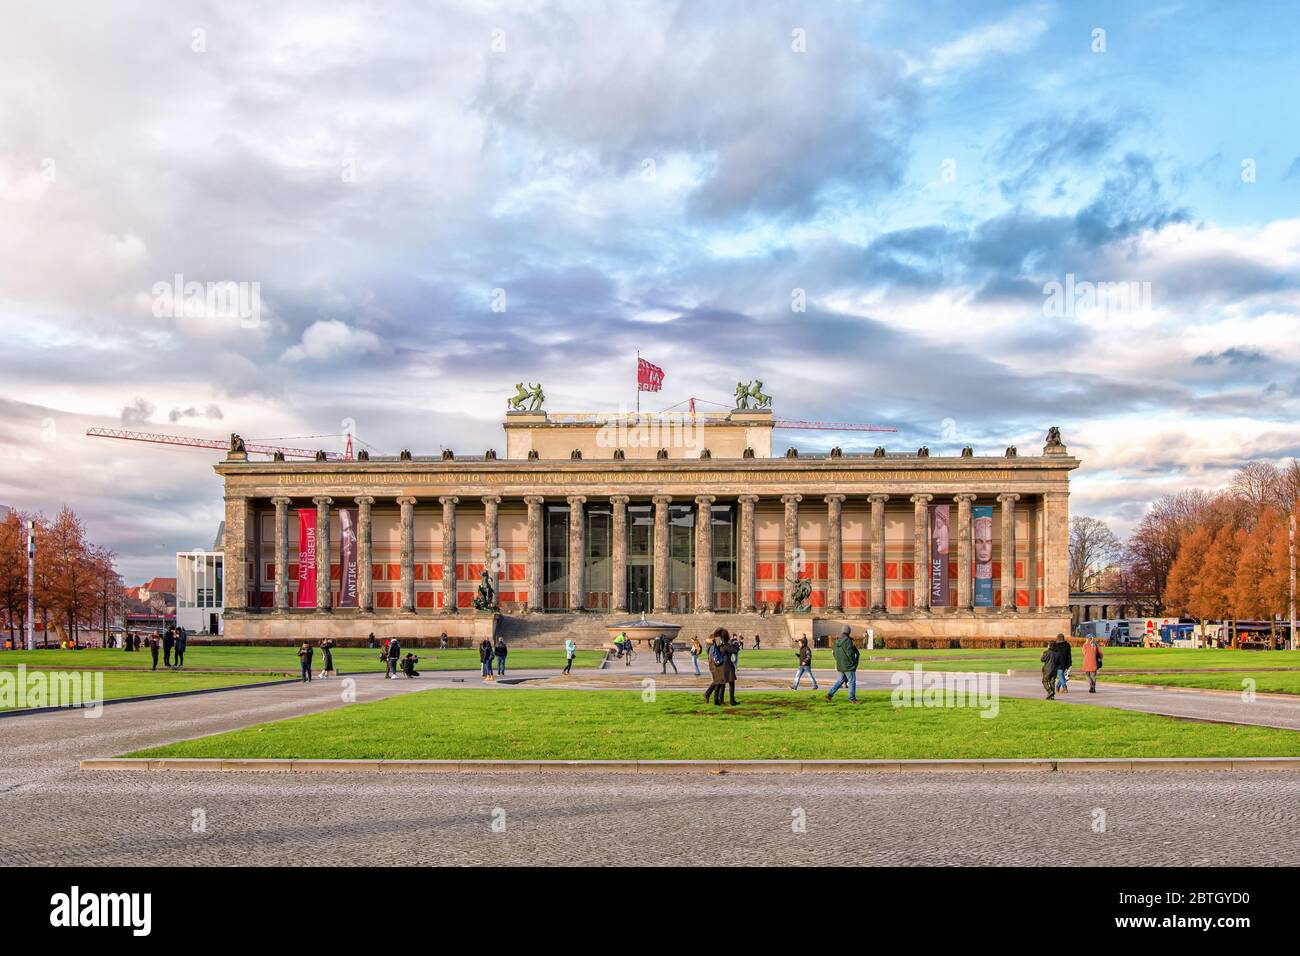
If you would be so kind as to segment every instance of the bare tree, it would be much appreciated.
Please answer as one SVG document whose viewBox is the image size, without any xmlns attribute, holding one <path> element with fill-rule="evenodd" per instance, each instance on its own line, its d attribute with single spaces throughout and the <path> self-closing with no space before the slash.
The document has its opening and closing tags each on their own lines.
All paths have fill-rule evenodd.
<svg viewBox="0 0 1300 956">
<path fill-rule="evenodd" d="M 1120 541 L 1102 520 L 1077 514 L 1071 519 L 1069 541 L 1069 576 L 1070 590 L 1076 592 L 1098 590 L 1104 574 L 1118 561 L 1123 550 Z"/>
</svg>

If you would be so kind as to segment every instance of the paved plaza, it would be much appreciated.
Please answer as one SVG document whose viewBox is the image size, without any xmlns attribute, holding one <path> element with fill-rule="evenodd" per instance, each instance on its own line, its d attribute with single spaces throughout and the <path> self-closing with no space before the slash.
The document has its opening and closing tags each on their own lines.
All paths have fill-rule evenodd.
<svg viewBox="0 0 1300 956">
<path fill-rule="evenodd" d="M 147 773 L 79 770 L 77 761 L 342 706 L 342 682 L 315 682 L 107 706 L 97 720 L 73 711 L 0 720 L 0 864 L 407 864 L 722 863 L 1296 865 L 1294 834 L 1300 822 L 1300 774 L 1283 772 L 876 775 L 633 775 L 604 773 L 513 775 Z M 1221 719 L 1239 706 L 1257 707 L 1261 722 L 1294 727 L 1298 702 L 1269 700 L 1245 706 L 1228 695 L 1168 692 L 1126 685 L 1104 688 L 1096 702 Z M 440 686 L 479 687 L 490 693 L 522 692 L 553 682 L 554 671 L 508 674 L 511 683 L 482 684 L 473 672 L 440 672 L 415 680 L 384 681 L 377 673 L 357 676 L 356 699 L 364 701 Z M 658 670 L 651 659 L 620 675 L 589 670 L 574 675 L 573 686 L 608 686 L 615 676 L 636 683 Z M 762 687 L 789 675 L 758 671 L 744 676 L 741 686 Z M 863 672 L 865 686 L 888 686 L 888 672 Z M 1019 678 L 1003 681 L 1003 693 L 1020 696 Z M 1084 694 L 1063 705 L 1093 704 Z"/>
</svg>

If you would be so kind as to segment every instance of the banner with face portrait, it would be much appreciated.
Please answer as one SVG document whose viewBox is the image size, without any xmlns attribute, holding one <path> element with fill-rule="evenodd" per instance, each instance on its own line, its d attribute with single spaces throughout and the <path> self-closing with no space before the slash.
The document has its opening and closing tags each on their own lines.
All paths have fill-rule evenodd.
<svg viewBox="0 0 1300 956">
<path fill-rule="evenodd" d="M 931 555 L 930 560 L 930 607 L 948 607 L 950 599 L 949 563 L 950 541 L 950 505 L 935 505 L 930 512 Z"/>
<path fill-rule="evenodd" d="M 993 506 L 974 506 L 972 510 L 974 549 L 974 607 L 993 607 Z"/>
<path fill-rule="evenodd" d="M 340 532 L 340 584 L 339 607 L 357 607 L 357 533 L 356 508 L 340 508 L 338 513 Z"/>
<path fill-rule="evenodd" d="M 316 509 L 298 509 L 299 537 L 298 560 L 298 585 L 296 606 L 300 608 L 316 607 Z"/>
</svg>

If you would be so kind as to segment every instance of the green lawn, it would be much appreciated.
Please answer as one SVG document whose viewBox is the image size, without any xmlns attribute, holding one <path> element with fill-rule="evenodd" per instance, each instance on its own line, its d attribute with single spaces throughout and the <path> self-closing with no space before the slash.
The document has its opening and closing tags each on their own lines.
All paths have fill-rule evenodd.
<svg viewBox="0 0 1300 956">
<path fill-rule="evenodd" d="M 1257 670 L 1291 667 L 1300 668 L 1300 651 L 1261 652 L 1220 649 L 1206 650 L 1123 648 L 1116 647 L 1104 650 L 1104 669 L 1182 669 L 1225 668 Z M 883 670 L 907 669 L 919 662 L 927 669 L 945 671 L 1004 672 L 1008 670 L 1039 670 L 1042 648 L 1000 649 L 967 649 L 911 649 L 863 651 L 860 666 L 866 669 Z M 795 654 L 792 648 L 741 651 L 741 667 L 794 669 Z M 834 668 L 832 651 L 818 648 L 814 653 L 814 667 Z M 1082 660 L 1082 651 L 1075 647 L 1076 668 Z"/>
<path fill-rule="evenodd" d="M 237 646 L 190 646 L 185 657 L 186 670 L 237 668 L 277 670 L 296 675 L 300 669 L 295 647 Z M 20 663 L 45 667 L 136 668 L 148 669 L 151 665 L 150 652 L 96 649 L 70 650 L 0 651 L 0 667 L 15 666 Z M 457 649 L 409 648 L 420 659 L 419 670 L 436 670 L 479 669 L 477 649 Z M 378 649 L 358 648 L 336 648 L 333 655 L 336 667 L 342 672 L 383 671 Z M 562 668 L 565 662 L 562 649 L 520 649 L 509 652 L 506 668 Z M 603 651 L 578 651 L 574 667 L 594 667 L 599 665 Z M 318 649 L 313 659 L 314 668 L 319 669 L 322 659 Z"/>
<path fill-rule="evenodd" d="M 1300 694 L 1300 671 L 1249 671 L 1182 674 L 1119 675 L 1107 678 L 1103 672 L 1102 680 L 1114 683 L 1150 684 L 1210 689 L 1215 689 L 1239 692 L 1243 690 L 1243 679 L 1250 678 L 1255 681 L 1254 691 L 1266 693 Z"/>
<path fill-rule="evenodd" d="M 103 671 L 103 699 L 109 699 L 162 694 L 219 687 L 237 686 L 282 679 L 283 675 L 277 673 L 261 674 L 236 674 L 175 672 L 161 670 L 157 672 L 128 672 Z M 48 669 L 28 667 L 25 674 L 48 673 Z M 15 667 L 0 667 L 0 674 L 18 674 Z M 0 710 L 15 710 L 20 708 L 0 705 Z"/>
<path fill-rule="evenodd" d="M 1201 756 L 1300 756 L 1300 733 L 1268 728 L 1187 722 L 1146 714 L 1031 700 L 1001 699 L 998 717 L 984 719 L 976 709 L 894 709 L 888 692 L 863 693 L 861 706 L 849 705 L 842 695 L 832 704 L 816 693 L 744 693 L 737 708 L 715 708 L 695 693 L 661 692 L 652 703 L 631 691 L 497 690 L 431 690 L 135 752 L 135 757 L 435 759 L 651 759 L 1018 758 Z"/>
</svg>

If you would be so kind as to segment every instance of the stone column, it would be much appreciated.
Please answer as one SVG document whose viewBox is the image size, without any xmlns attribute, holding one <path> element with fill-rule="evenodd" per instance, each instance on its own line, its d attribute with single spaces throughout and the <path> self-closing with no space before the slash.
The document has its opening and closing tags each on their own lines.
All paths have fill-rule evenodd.
<svg viewBox="0 0 1300 956">
<path fill-rule="evenodd" d="M 627 609 L 627 507 L 630 498 L 625 495 L 612 495 L 610 499 L 612 510 L 612 525 L 611 611 L 624 613 Z"/>
<path fill-rule="evenodd" d="M 802 560 L 798 551 L 799 545 L 798 505 L 802 498 L 801 494 L 785 494 L 781 499 L 784 505 L 784 562 L 785 568 L 783 598 L 783 610 L 789 612 L 794 606 L 794 588 L 799 573 L 795 563 Z"/>
<path fill-rule="evenodd" d="M 843 564 L 842 539 L 842 505 L 846 497 L 842 494 L 832 494 L 825 497 L 828 516 L 828 582 L 826 596 L 826 610 L 831 611 L 843 610 L 843 586 L 842 582 Z"/>
<path fill-rule="evenodd" d="M 288 497 L 278 496 L 271 499 L 275 508 L 274 541 L 275 580 L 274 585 L 274 610 L 283 613 L 288 607 L 288 506 L 292 500 Z"/>
<path fill-rule="evenodd" d="M 543 516 L 542 508 L 544 500 L 542 496 L 531 495 L 524 498 L 527 508 L 527 571 L 528 597 L 527 606 L 529 610 L 543 610 L 542 524 Z"/>
<path fill-rule="evenodd" d="M 871 589 L 872 611 L 880 613 L 888 612 L 885 597 L 885 504 L 890 496 L 886 494 L 871 494 L 868 499 L 871 505 L 871 534 L 872 538 Z"/>
<path fill-rule="evenodd" d="M 1015 596 L 1016 547 L 1015 538 L 1015 503 L 1020 496 L 1015 493 L 998 494 L 1001 518 L 1001 573 L 1000 577 L 1001 599 L 1001 609 L 1005 612 L 1015 612 L 1017 608 Z"/>
<path fill-rule="evenodd" d="M 505 566 L 503 556 L 499 553 L 499 505 L 502 499 L 498 496 L 490 495 L 480 497 L 485 507 L 484 528 L 485 541 L 484 548 L 484 568 L 488 573 L 494 589 L 498 595 L 498 604 L 500 589 L 500 574 Z"/>
<path fill-rule="evenodd" d="M 700 495 L 695 498 L 696 507 L 695 560 L 695 613 L 706 613 L 712 611 L 713 595 L 713 560 L 712 547 L 711 508 L 716 496 L 708 495 Z"/>
<path fill-rule="evenodd" d="M 755 595 L 756 581 L 755 514 L 755 506 L 758 500 L 758 495 L 747 494 L 739 496 L 740 512 L 739 547 L 739 582 L 740 586 L 739 607 L 741 611 L 751 613 L 757 610 Z"/>
<path fill-rule="evenodd" d="M 972 564 L 973 554 L 973 537 L 971 507 L 976 495 L 969 493 L 954 495 L 958 508 L 957 529 L 958 555 L 958 584 L 957 609 L 966 610 L 973 608 Z"/>
<path fill-rule="evenodd" d="M 440 496 L 439 501 L 442 506 L 442 580 L 443 608 L 445 612 L 454 613 L 458 610 L 457 593 L 457 546 L 456 523 L 458 496 Z"/>
<path fill-rule="evenodd" d="M 1042 554 L 1040 540 L 1042 522 L 1041 517 L 1041 506 L 1036 500 L 1030 499 L 1026 505 L 1027 512 L 1028 538 L 1027 553 L 1025 557 L 1026 575 L 1026 584 L 1028 595 L 1028 609 L 1032 612 L 1037 610 L 1038 583 L 1037 566 L 1041 559 Z"/>
<path fill-rule="evenodd" d="M 1054 491 L 1043 493 L 1043 520 L 1044 608 L 1061 612 L 1069 606 L 1069 521 L 1068 492 Z"/>
<path fill-rule="evenodd" d="M 373 597 L 372 574 L 373 565 L 372 534 L 372 513 L 373 497 L 364 495 L 354 498 L 358 508 L 357 539 L 357 608 L 362 611 L 369 611 L 373 609 Z"/>
<path fill-rule="evenodd" d="M 243 496 L 226 496 L 225 501 L 225 526 L 223 542 L 224 563 L 223 568 L 224 608 L 240 610 L 249 608 L 248 581 L 247 569 L 249 553 L 247 532 L 253 519 L 250 499 Z"/>
<path fill-rule="evenodd" d="M 568 522 L 569 610 L 580 611 L 585 609 L 585 496 L 573 495 L 566 498 L 570 509 Z"/>
<path fill-rule="evenodd" d="M 396 499 L 400 507 L 400 579 L 399 602 L 401 610 L 414 613 L 415 609 L 414 566 L 414 509 L 417 499 L 411 496 L 401 496 Z"/>
<path fill-rule="evenodd" d="M 330 506 L 333 500 L 328 496 L 317 496 L 312 499 L 316 506 L 316 608 L 317 612 L 330 610 Z"/>
<path fill-rule="evenodd" d="M 653 598 L 652 609 L 656 612 L 667 612 L 670 591 L 668 538 L 669 534 L 669 508 L 672 498 L 667 495 L 657 495 L 652 498 L 655 507 L 654 518 L 654 543 Z"/>
<path fill-rule="evenodd" d="M 919 609 L 926 609 L 930 607 L 929 576 L 929 539 L 928 528 L 929 504 L 933 496 L 929 494 L 913 494 L 910 499 L 914 506 L 914 538 L 913 561 L 914 567 L 913 590 L 913 607 Z"/>
</svg>

